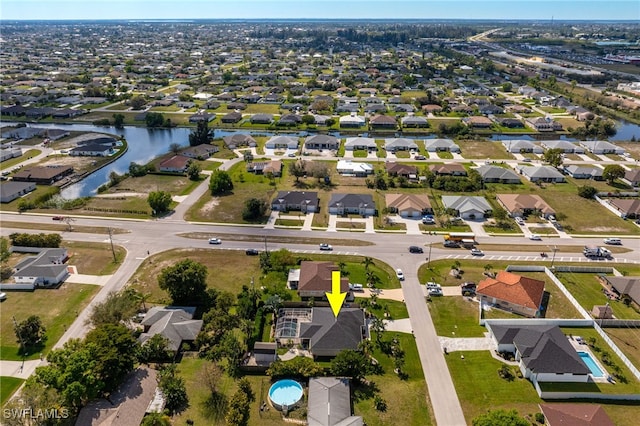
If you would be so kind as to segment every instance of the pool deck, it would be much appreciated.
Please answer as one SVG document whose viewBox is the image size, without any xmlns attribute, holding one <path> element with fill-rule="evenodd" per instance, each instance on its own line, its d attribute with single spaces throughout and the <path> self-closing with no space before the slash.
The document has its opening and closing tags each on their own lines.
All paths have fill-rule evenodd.
<svg viewBox="0 0 640 426">
<path fill-rule="evenodd" d="M 607 379 L 610 375 L 606 368 L 600 361 L 593 353 L 590 348 L 583 339 L 579 336 L 567 336 L 568 340 L 577 352 L 584 352 L 590 355 L 591 358 L 604 374 L 602 377 L 596 377 L 591 375 L 592 381 L 599 383 L 609 383 Z"/>
</svg>

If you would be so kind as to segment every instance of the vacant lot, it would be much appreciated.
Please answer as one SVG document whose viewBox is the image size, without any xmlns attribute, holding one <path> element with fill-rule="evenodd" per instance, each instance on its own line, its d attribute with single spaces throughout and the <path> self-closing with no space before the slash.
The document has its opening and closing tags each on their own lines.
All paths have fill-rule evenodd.
<svg viewBox="0 0 640 426">
<path fill-rule="evenodd" d="M 512 159 L 513 157 L 509 154 L 501 143 L 496 141 L 468 140 L 459 140 L 454 143 L 460 146 L 462 157 L 470 159 L 480 159 L 485 160 L 489 158 L 492 159 Z"/>
<path fill-rule="evenodd" d="M 125 257 L 126 251 L 122 246 L 114 245 L 114 251 L 112 252 L 110 243 L 98 243 L 80 242 L 64 241 L 62 245 L 68 249 L 70 257 L 67 264 L 76 266 L 79 274 L 98 275 L 106 275 L 113 274 L 119 266 L 119 264 Z M 113 252 L 115 252 L 116 263 L 114 261 Z"/>
</svg>

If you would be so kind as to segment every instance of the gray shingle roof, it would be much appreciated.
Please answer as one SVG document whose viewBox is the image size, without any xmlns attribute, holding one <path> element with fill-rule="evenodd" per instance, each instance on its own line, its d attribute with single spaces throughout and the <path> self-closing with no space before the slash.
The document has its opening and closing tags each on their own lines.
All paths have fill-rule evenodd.
<svg viewBox="0 0 640 426">
<path fill-rule="evenodd" d="M 351 411 L 349 379 L 345 378 L 327 377 L 318 377 L 309 379 L 308 413 L 307 418 L 309 426 L 363 426 L 363 419 L 359 416 L 352 416 Z"/>
</svg>

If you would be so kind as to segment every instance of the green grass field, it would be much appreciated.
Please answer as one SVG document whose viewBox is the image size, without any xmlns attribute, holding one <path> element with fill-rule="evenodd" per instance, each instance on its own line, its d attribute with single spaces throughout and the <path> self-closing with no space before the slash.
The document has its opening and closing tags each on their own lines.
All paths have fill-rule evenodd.
<svg viewBox="0 0 640 426">
<path fill-rule="evenodd" d="M 4 406 L 5 403 L 13 394 L 20 386 L 24 381 L 24 380 L 14 377 L 0 376 L 0 406 Z"/>
</svg>

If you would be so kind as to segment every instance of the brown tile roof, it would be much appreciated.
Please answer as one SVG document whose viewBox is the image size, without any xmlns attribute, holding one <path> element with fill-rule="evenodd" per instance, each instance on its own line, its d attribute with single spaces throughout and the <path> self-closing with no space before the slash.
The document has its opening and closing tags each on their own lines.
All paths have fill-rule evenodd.
<svg viewBox="0 0 640 426">
<path fill-rule="evenodd" d="M 540 407 L 549 425 L 550 426 L 614 426 L 613 422 L 604 410 L 601 405 L 595 404 L 559 403 L 551 403 L 549 404 L 541 404 Z"/>
<path fill-rule="evenodd" d="M 533 209 L 538 210 L 546 214 L 552 214 L 556 212 L 538 195 L 526 194 L 497 194 L 497 200 L 502 203 L 509 212 L 516 212 L 525 209 Z"/>
<path fill-rule="evenodd" d="M 492 297 L 532 309 L 538 309 L 542 299 L 544 291 L 545 282 L 504 271 L 500 271 L 495 278 L 487 278 L 479 282 L 476 291 L 477 294 Z"/>
<path fill-rule="evenodd" d="M 391 174 L 417 174 L 417 167 L 405 164 L 398 163 L 394 162 L 386 162 L 385 167 L 386 171 Z"/>
<path fill-rule="evenodd" d="M 68 173 L 69 170 L 73 170 L 73 167 L 69 166 L 37 166 L 23 169 L 14 174 L 14 178 L 46 179 L 52 179 L 58 175 Z"/>
<path fill-rule="evenodd" d="M 378 125 L 385 124 L 385 125 L 392 124 L 396 124 L 396 120 L 394 117 L 382 115 L 378 115 L 370 119 L 370 123 L 374 125 Z"/>
<path fill-rule="evenodd" d="M 301 261 L 300 276 L 298 287 L 298 291 L 331 291 L 331 273 L 339 269 L 334 263 L 329 262 Z M 349 289 L 348 282 L 349 282 L 348 278 L 344 277 L 341 280 L 341 292 L 347 292 Z"/>
<path fill-rule="evenodd" d="M 385 201 L 388 208 L 394 208 L 400 211 L 410 209 L 422 211 L 431 209 L 430 201 L 427 195 L 409 194 L 385 194 Z"/>
<path fill-rule="evenodd" d="M 629 215 L 633 214 L 637 216 L 640 215 L 640 200 L 636 199 L 627 199 L 611 198 L 609 203 L 624 214 Z"/>
<path fill-rule="evenodd" d="M 160 168 L 182 169 L 186 168 L 191 159 L 185 156 L 179 155 L 175 155 L 170 158 L 161 162 L 159 165 Z"/>
<path fill-rule="evenodd" d="M 445 164 L 441 164 L 433 165 L 429 167 L 432 172 L 436 174 L 454 174 L 452 173 L 461 174 L 467 174 L 466 169 L 461 164 L 455 163 L 447 163 Z"/>
</svg>

